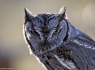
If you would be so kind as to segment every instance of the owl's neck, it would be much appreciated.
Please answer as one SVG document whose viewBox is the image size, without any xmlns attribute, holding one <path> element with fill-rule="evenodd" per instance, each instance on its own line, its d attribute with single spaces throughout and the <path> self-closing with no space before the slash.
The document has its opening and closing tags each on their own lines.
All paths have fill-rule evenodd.
<svg viewBox="0 0 95 70">
<path fill-rule="evenodd" d="M 38 49 L 39 50 L 34 51 L 34 54 L 38 56 L 46 53 L 52 51 L 57 48 L 61 46 L 59 45 L 63 44 L 61 42 L 60 44 L 49 47 L 43 50 L 42 48 Z"/>
</svg>

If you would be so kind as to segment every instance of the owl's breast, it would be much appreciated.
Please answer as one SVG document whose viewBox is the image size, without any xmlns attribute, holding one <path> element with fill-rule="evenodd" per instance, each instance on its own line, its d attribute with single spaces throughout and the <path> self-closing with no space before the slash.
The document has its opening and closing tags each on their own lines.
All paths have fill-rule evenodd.
<svg viewBox="0 0 95 70">
<path fill-rule="evenodd" d="M 45 53 L 39 56 L 40 61 L 45 65 L 48 70 L 64 70 L 64 69 L 67 70 L 77 70 L 76 66 L 75 65 L 72 61 L 68 60 L 65 60 L 64 57 L 60 57 L 56 51 L 57 50 L 52 50 L 52 51 Z M 61 68 L 62 69 L 60 69 L 60 68 Z"/>
</svg>

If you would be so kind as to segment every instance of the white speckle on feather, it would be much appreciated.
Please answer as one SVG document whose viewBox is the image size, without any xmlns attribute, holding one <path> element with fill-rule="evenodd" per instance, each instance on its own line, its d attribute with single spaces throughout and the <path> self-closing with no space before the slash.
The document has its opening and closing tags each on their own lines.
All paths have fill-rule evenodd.
<svg viewBox="0 0 95 70">
<path fill-rule="evenodd" d="M 69 69 L 73 69 L 76 68 L 76 67 L 73 62 L 72 62 L 68 60 L 64 60 L 64 58 L 60 58 L 56 55 L 54 55 L 59 62 L 65 67 Z"/>
<path fill-rule="evenodd" d="M 95 50 L 95 47 L 89 46 L 91 45 L 83 44 L 77 40 L 72 40 L 73 42 L 81 46 L 83 46 L 87 48 L 89 48 L 93 50 Z"/>
</svg>

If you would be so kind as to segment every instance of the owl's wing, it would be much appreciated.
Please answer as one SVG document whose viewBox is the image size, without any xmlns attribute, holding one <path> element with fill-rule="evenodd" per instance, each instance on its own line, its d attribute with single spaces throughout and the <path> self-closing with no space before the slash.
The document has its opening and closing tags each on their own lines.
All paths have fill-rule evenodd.
<svg viewBox="0 0 95 70">
<path fill-rule="evenodd" d="M 77 70 L 77 69 L 73 62 L 68 60 L 64 60 L 64 58 L 60 58 L 58 55 L 54 55 L 54 56 L 59 62 L 62 66 L 66 68 L 66 70 Z"/>
<path fill-rule="evenodd" d="M 59 62 L 59 63 L 69 70 L 94 70 L 95 68 L 95 41 L 91 38 L 85 34 L 81 32 L 79 34 L 74 37 L 67 39 L 68 40 L 59 47 L 61 48 L 57 48 L 57 52 L 56 50 L 57 55 L 54 55 L 55 57 Z"/>
<path fill-rule="evenodd" d="M 68 41 L 66 42 L 72 42 L 80 46 L 82 46 L 86 48 L 88 48 L 94 50 L 95 50 L 95 41 L 87 35 L 82 32 L 76 28 L 67 20 L 68 30 L 67 34 L 68 32 L 67 36 L 68 34 L 68 36 L 66 40 Z"/>
<path fill-rule="evenodd" d="M 95 41 L 87 35 L 82 32 L 76 28 L 72 25 L 71 24 L 68 20 L 66 20 L 68 29 L 67 30 L 66 36 L 63 41 L 63 42 L 60 47 L 59 46 L 56 50 L 56 55 L 54 55 L 54 56 L 62 66 L 63 66 L 69 70 L 94 70 L 95 68 Z"/>
<path fill-rule="evenodd" d="M 61 60 L 58 61 L 61 63 L 63 62 L 64 66 L 70 68 L 72 69 L 70 70 L 76 70 L 72 68 L 78 68 L 80 70 L 94 70 L 95 68 L 95 41 L 85 34 L 81 32 L 80 33 L 80 34 L 71 39 L 67 40 L 68 41 L 64 44 L 63 44 L 61 49 L 59 50 L 63 50 L 62 49 L 64 50 L 60 52 L 63 53 L 60 55 L 64 54 L 62 55 L 64 56 L 59 59 L 64 59 L 65 57 L 65 63 L 64 61 L 60 62 Z M 67 63 L 66 64 L 67 61 L 66 60 L 70 61 Z M 58 59 L 57 55 L 56 58 Z"/>
<path fill-rule="evenodd" d="M 69 41 L 74 43 L 85 48 L 88 48 L 90 50 L 95 51 L 95 41 L 91 38 L 85 34 L 81 32 L 79 33 L 81 34 L 79 34 L 70 40 Z"/>
</svg>

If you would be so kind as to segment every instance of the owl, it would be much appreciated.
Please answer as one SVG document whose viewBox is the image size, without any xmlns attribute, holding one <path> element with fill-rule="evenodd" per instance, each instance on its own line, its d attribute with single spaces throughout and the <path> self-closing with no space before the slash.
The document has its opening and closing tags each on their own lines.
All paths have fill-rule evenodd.
<svg viewBox="0 0 95 70">
<path fill-rule="evenodd" d="M 66 12 L 66 7 L 63 6 L 59 11 L 59 13 L 57 14 L 52 13 L 48 14 L 47 13 L 39 14 L 35 16 L 33 16 L 29 10 L 25 8 L 25 21 L 23 29 L 25 39 L 28 45 L 31 50 L 30 50 L 41 63 L 45 66 L 46 70 L 95 70 L 95 41 L 87 35 L 79 30 L 71 24 L 67 17 Z"/>
</svg>

